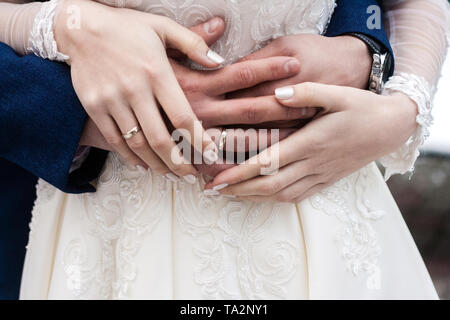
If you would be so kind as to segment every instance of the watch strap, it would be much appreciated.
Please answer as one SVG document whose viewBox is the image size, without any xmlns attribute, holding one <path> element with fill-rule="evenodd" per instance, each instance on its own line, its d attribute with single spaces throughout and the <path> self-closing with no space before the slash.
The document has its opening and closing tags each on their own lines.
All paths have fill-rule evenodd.
<svg viewBox="0 0 450 320">
<path fill-rule="evenodd" d="M 381 44 L 377 41 L 370 37 L 364 34 L 360 33 L 352 32 L 347 34 L 357 38 L 364 42 L 368 47 L 370 52 L 373 57 L 373 62 L 370 76 L 369 81 L 369 90 L 377 93 L 381 93 L 384 83 L 386 83 L 392 70 L 393 62 L 393 58 L 390 52 Z"/>
</svg>

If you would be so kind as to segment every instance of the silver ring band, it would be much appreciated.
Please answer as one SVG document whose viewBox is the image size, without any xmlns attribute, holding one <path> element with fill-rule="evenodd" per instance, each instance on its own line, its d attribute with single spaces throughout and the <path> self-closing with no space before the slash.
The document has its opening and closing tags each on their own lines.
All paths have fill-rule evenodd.
<svg viewBox="0 0 450 320">
<path fill-rule="evenodd" d="M 122 135 L 125 140 L 129 140 L 130 139 L 140 132 L 140 128 L 137 126 L 135 127 L 134 127 L 126 133 Z"/>
<path fill-rule="evenodd" d="M 227 134 L 227 129 L 223 129 L 225 130 L 222 130 L 221 137 L 220 137 L 218 149 L 221 150 L 223 150 L 226 142 Z"/>
</svg>

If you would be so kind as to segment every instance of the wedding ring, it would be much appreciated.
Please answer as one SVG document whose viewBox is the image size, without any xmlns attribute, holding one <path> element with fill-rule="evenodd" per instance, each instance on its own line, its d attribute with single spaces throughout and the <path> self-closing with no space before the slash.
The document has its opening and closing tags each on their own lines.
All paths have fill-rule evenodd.
<svg viewBox="0 0 450 320">
<path fill-rule="evenodd" d="M 134 136 L 140 132 L 140 128 L 137 126 L 135 127 L 134 127 L 126 133 L 122 135 L 125 140 L 128 140 L 132 138 Z"/>
<path fill-rule="evenodd" d="M 219 150 L 223 151 L 226 141 L 227 135 L 227 129 L 223 129 L 221 135 L 219 142 L 219 147 L 218 145 Z"/>
</svg>

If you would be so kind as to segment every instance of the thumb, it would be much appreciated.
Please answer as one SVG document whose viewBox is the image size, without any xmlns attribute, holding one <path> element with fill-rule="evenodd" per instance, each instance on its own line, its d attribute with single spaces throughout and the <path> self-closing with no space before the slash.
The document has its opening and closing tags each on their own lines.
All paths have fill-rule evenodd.
<svg viewBox="0 0 450 320">
<path fill-rule="evenodd" d="M 165 43 L 167 48 L 175 49 L 180 51 L 189 57 L 193 61 L 207 68 L 215 68 L 220 66 L 225 61 L 221 56 L 210 49 L 208 45 L 202 37 L 196 33 L 169 19 L 158 19 L 164 23 L 158 24 L 155 30 Z"/>
<path fill-rule="evenodd" d="M 303 108 L 306 107 L 321 107 L 325 113 L 341 111 L 345 108 L 346 103 L 351 97 L 355 95 L 354 89 L 350 88 L 331 85 L 327 85 L 318 83 L 307 83 L 309 82 L 276 89 L 275 91 L 275 95 L 280 104 L 289 107 Z"/>
<path fill-rule="evenodd" d="M 215 17 L 203 23 L 198 24 L 190 28 L 190 30 L 198 35 L 203 38 L 207 45 L 210 46 L 214 44 L 224 34 L 225 28 L 225 23 L 223 19 L 219 17 Z M 186 57 L 184 54 L 177 50 L 172 49 L 168 49 L 167 52 L 169 57 L 175 59 L 180 60 Z"/>
</svg>

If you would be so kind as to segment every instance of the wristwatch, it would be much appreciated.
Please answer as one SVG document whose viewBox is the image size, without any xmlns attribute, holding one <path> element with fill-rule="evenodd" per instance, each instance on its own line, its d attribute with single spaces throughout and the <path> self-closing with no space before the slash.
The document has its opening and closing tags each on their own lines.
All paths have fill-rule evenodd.
<svg viewBox="0 0 450 320">
<path fill-rule="evenodd" d="M 393 60 L 392 55 L 385 47 L 375 40 L 368 36 L 364 34 L 360 33 L 349 33 L 349 35 L 356 37 L 364 42 L 368 46 L 369 50 L 372 54 L 373 60 L 371 71 L 369 79 L 369 85 L 368 90 L 381 95 L 383 88 L 389 77 L 392 64 Z"/>
</svg>

